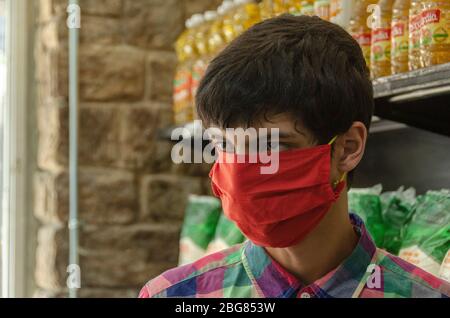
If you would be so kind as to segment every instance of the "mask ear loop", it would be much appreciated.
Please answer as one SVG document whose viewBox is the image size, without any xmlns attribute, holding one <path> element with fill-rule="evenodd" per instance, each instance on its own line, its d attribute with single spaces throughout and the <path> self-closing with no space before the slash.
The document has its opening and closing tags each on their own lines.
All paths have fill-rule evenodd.
<svg viewBox="0 0 450 318">
<path fill-rule="evenodd" d="M 346 179 L 347 173 L 345 172 L 340 179 L 340 180 L 333 182 L 333 186 L 336 187 Z M 333 145 L 336 140 L 337 140 L 338 136 L 337 134 L 328 144 L 329 146 Z"/>
<path fill-rule="evenodd" d="M 337 134 L 328 144 L 329 145 L 331 145 L 337 140 L 338 136 Z"/>
</svg>

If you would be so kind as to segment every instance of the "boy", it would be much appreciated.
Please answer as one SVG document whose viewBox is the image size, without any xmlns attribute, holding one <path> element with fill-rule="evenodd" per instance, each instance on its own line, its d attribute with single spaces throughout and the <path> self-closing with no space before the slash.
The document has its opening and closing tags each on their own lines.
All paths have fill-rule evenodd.
<svg viewBox="0 0 450 318">
<path fill-rule="evenodd" d="M 215 164 L 210 174 L 214 193 L 221 198 L 224 213 L 237 224 L 248 239 L 245 243 L 203 258 L 192 264 L 170 270 L 149 282 L 141 291 L 140 297 L 300 297 L 448 297 L 450 288 L 449 284 L 396 257 L 376 248 L 361 219 L 348 212 L 347 192 L 353 171 L 363 156 L 373 109 L 373 92 L 368 70 L 358 44 L 340 27 L 315 17 L 283 15 L 257 24 L 232 42 L 210 65 L 197 93 L 197 111 L 204 124 L 222 129 L 246 127 L 278 129 L 279 170 L 271 175 L 258 174 L 260 163 L 230 163 L 222 160 Z M 219 150 L 219 158 L 225 158 L 231 154 Z"/>
</svg>

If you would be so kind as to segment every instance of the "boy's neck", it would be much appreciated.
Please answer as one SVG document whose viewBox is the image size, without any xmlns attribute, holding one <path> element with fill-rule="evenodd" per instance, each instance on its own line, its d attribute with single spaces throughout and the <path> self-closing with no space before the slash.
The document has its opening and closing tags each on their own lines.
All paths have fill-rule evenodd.
<svg viewBox="0 0 450 318">
<path fill-rule="evenodd" d="M 343 190 L 338 201 L 337 201 L 315 229 L 302 241 L 297 245 L 285 248 L 265 248 L 269 255 L 274 259 L 288 271 L 298 278 L 304 285 L 308 285 L 313 282 L 319 279 L 340 265 L 353 251 L 357 244 L 359 238 L 354 230 L 349 218 L 348 211 L 347 190 Z"/>
</svg>

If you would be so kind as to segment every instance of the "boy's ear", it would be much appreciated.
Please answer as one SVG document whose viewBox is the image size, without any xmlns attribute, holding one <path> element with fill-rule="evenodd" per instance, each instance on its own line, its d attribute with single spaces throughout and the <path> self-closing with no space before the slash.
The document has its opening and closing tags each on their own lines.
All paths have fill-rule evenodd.
<svg viewBox="0 0 450 318">
<path fill-rule="evenodd" d="M 338 168 L 342 173 L 349 172 L 355 169 L 361 160 L 363 156 L 365 149 L 368 132 L 366 126 L 361 122 L 354 122 L 348 131 L 340 136 L 339 144 L 342 147 L 340 152 L 341 154 L 338 164 Z"/>
</svg>

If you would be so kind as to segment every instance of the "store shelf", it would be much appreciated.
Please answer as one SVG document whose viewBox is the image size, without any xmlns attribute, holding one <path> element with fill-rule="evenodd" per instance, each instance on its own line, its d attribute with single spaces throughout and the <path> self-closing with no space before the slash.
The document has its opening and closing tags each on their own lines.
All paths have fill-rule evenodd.
<svg viewBox="0 0 450 318">
<path fill-rule="evenodd" d="M 446 87 L 450 89 L 450 63 L 444 64 L 417 70 L 401 74 L 394 75 L 378 79 L 373 81 L 374 93 L 375 99 L 389 96 L 406 95 L 404 96 L 411 95 L 405 93 L 415 93 L 421 91 L 426 91 L 432 88 L 439 88 Z M 423 94 L 423 97 L 427 98 L 427 94 Z M 419 97 L 410 96 L 414 99 Z"/>
<path fill-rule="evenodd" d="M 444 135 L 450 136 L 450 63 L 448 63 L 401 74 L 381 78 L 374 81 L 373 83 L 375 102 L 375 115 L 380 118 L 386 120 L 379 122 L 375 122 L 371 131 L 372 133 L 401 128 L 407 125 Z M 184 126 L 186 135 L 173 141 L 177 141 L 194 136 L 194 127 L 192 122 Z M 160 138 L 166 140 L 171 140 L 172 133 L 177 127 L 169 127 L 160 131 Z"/>
<path fill-rule="evenodd" d="M 450 136 L 450 63 L 448 63 L 401 74 L 391 76 L 378 79 L 374 81 L 375 115 L 385 119 L 398 122 L 440 134 Z"/>
<path fill-rule="evenodd" d="M 384 132 L 407 128 L 408 126 L 404 124 L 387 120 L 378 118 L 374 116 L 370 129 L 370 134 L 382 133 Z"/>
</svg>

